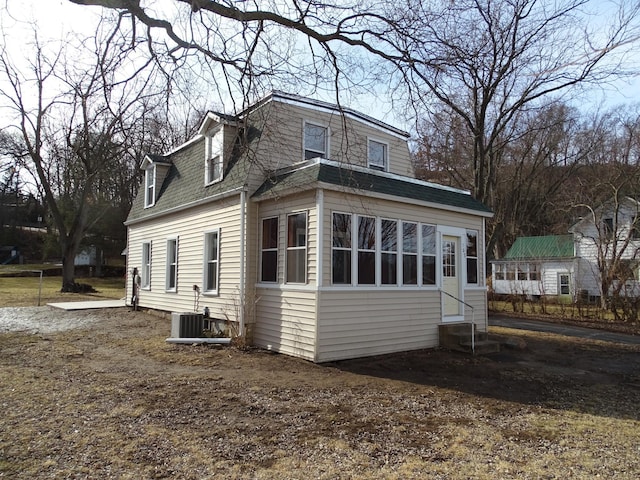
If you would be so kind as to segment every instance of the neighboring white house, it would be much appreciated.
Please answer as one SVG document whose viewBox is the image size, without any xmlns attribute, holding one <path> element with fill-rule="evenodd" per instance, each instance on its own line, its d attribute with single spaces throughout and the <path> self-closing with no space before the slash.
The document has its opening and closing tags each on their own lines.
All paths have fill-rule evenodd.
<svg viewBox="0 0 640 480">
<path fill-rule="evenodd" d="M 438 325 L 474 319 L 480 331 L 487 328 L 486 288 L 483 276 L 485 219 L 493 214 L 467 192 L 414 179 L 406 133 L 354 110 L 276 91 L 236 116 L 208 113 L 195 137 L 166 155 L 148 155 L 142 166 L 146 177 L 128 217 L 128 272 L 137 267 L 140 275 L 139 306 L 171 312 L 202 311 L 206 307 L 212 317 L 230 321 L 253 345 L 319 362 L 438 346 Z"/>
<path fill-rule="evenodd" d="M 619 286 L 618 295 L 640 296 L 639 280 L 640 250 L 640 204 L 632 198 L 626 197 L 619 202 L 611 201 L 592 211 L 570 228 L 570 235 L 531 237 L 518 237 L 503 259 L 492 261 L 493 292 L 500 294 L 514 294 L 532 297 L 547 296 L 573 300 L 595 300 L 603 295 L 603 287 L 610 296 Z M 607 287 L 602 284 L 603 275 L 613 279 Z"/>
</svg>

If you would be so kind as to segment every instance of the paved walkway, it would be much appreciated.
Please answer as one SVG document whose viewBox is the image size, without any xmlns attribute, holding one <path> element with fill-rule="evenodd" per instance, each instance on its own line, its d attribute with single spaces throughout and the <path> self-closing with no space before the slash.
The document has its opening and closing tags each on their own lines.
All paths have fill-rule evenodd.
<svg viewBox="0 0 640 480">
<path fill-rule="evenodd" d="M 69 311 L 74 310 L 82 310 L 106 308 L 110 308 L 125 307 L 125 298 L 117 300 L 108 300 L 86 301 L 68 302 L 48 303 L 47 305 L 52 307 Z"/>
<path fill-rule="evenodd" d="M 603 330 L 567 325 L 553 323 L 540 320 L 513 318 L 506 316 L 489 316 L 489 325 L 542 332 L 552 333 L 562 335 L 626 344 L 640 344 L 640 336 L 628 334 L 610 332 Z"/>
</svg>

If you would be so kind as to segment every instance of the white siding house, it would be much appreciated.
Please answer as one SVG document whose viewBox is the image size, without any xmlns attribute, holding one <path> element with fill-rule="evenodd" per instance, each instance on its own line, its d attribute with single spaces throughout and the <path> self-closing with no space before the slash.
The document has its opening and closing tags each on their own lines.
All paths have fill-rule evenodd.
<svg viewBox="0 0 640 480">
<path fill-rule="evenodd" d="M 275 92 L 236 116 L 208 113 L 196 137 L 166 155 L 149 155 L 144 163 L 145 183 L 128 217 L 128 270 L 138 269 L 141 279 L 138 306 L 172 312 L 201 312 L 206 308 L 213 318 L 224 320 L 256 346 L 319 362 L 438 346 L 438 325 L 475 320 L 478 330 L 487 330 L 486 286 L 484 282 L 484 221 L 493 214 L 467 192 L 414 179 L 406 133 L 358 112 L 290 94 Z"/>
<path fill-rule="evenodd" d="M 492 261 L 492 284 L 494 293 L 522 295 L 529 297 L 554 297 L 570 301 L 587 300 L 593 301 L 605 295 L 619 294 L 625 296 L 640 296 L 639 272 L 640 258 L 640 207 L 636 200 L 626 197 L 618 201 L 613 200 L 593 210 L 570 228 L 570 235 L 531 237 L 518 237 L 503 259 Z"/>
</svg>

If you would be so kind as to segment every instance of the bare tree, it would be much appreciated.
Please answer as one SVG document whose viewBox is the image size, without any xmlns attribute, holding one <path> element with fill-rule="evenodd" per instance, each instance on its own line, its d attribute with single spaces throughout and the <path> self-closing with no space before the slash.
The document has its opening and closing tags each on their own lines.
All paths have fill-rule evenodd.
<svg viewBox="0 0 640 480">
<path fill-rule="evenodd" d="M 76 43 L 42 44 L 38 39 L 37 26 L 33 26 L 33 57 L 29 57 L 28 68 L 23 67 L 5 50 L 0 53 L 0 75 L 3 81 L 0 91 L 0 102 L 11 119 L 7 129 L 17 132 L 21 140 L 20 149 L 14 150 L 14 158 L 31 171 L 45 200 L 58 240 L 63 267 L 63 292 L 76 289 L 74 263 L 76 254 L 88 229 L 101 220 L 106 208 L 119 194 L 113 187 L 112 175 L 124 168 L 130 174 L 135 169 L 122 164 L 130 151 L 127 140 L 131 131 L 159 94 L 154 66 L 150 61 L 132 62 L 132 53 L 136 46 L 122 35 L 122 16 L 116 16 L 111 23 L 104 19 L 95 37 Z"/>
</svg>

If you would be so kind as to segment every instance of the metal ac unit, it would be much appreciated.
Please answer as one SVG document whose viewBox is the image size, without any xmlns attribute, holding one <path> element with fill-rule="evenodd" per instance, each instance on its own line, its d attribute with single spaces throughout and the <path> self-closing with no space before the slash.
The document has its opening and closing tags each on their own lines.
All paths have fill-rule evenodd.
<svg viewBox="0 0 640 480">
<path fill-rule="evenodd" d="M 204 328 L 204 324 L 203 315 L 198 313 L 186 313 L 172 312 L 171 335 L 172 338 L 197 338 L 201 336 Z"/>
</svg>

